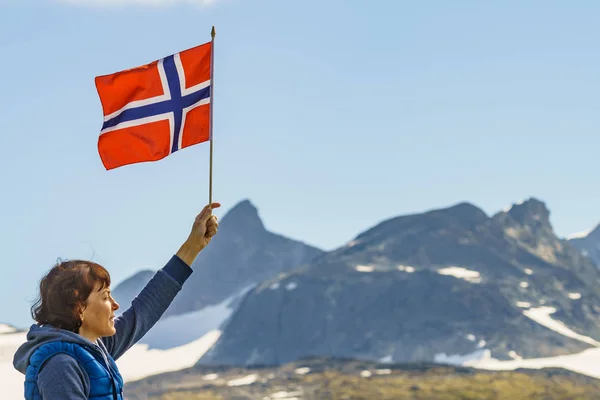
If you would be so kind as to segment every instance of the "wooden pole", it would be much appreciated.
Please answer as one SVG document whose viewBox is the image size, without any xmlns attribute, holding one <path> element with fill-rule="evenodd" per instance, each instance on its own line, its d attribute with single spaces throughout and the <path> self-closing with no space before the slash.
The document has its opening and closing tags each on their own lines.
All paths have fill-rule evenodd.
<svg viewBox="0 0 600 400">
<path fill-rule="evenodd" d="M 214 25 L 211 31 L 212 42 L 211 45 L 211 55 L 210 78 L 210 122 L 209 120 L 210 127 L 209 131 L 210 153 L 209 184 L 209 205 L 212 205 L 212 190 L 213 184 L 212 180 L 213 172 L 213 122 L 214 96 L 214 41 L 216 34 Z"/>
</svg>

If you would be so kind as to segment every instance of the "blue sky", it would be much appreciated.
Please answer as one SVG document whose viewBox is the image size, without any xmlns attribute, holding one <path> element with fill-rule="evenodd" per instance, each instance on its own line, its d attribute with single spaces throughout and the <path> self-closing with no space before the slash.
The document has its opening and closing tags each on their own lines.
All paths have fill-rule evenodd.
<svg viewBox="0 0 600 400">
<path fill-rule="evenodd" d="M 560 236 L 591 228 L 600 221 L 597 153 L 600 143 L 600 56 L 597 51 L 599 2 L 514 2 L 445 1 L 409 2 L 239 0 L 189 1 L 100 0 L 84 1 L 0 0 L 0 117 L 2 121 L 0 172 L 0 240 L 3 258 L 0 285 L 1 320 L 26 327 L 31 321 L 28 310 L 40 278 L 58 258 L 90 258 L 107 266 L 116 282 L 143 268 L 160 268 L 186 238 L 193 219 L 208 200 L 208 144 L 187 148 L 163 160 L 105 171 L 97 154 L 97 141 L 102 115 L 93 77 L 140 65 L 210 40 L 210 26 L 216 25 L 214 199 L 223 203 L 219 216 L 245 197 L 255 203 L 268 229 L 331 250 L 362 231 L 388 217 L 451 205 L 469 200 L 491 214 L 520 199 L 534 196 L 548 203 L 554 227 Z"/>
</svg>

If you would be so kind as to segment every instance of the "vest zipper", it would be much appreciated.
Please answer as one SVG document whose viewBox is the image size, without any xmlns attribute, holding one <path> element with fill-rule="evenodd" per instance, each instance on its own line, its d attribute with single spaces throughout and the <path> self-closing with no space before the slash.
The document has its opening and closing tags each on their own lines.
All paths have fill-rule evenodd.
<svg viewBox="0 0 600 400">
<path fill-rule="evenodd" d="M 116 379 L 114 375 L 113 376 L 113 371 L 111 366 L 109 360 L 106 359 L 102 351 L 98 350 L 95 348 L 91 348 L 95 353 L 101 357 L 105 365 L 111 379 L 111 383 L 113 395 L 113 400 L 119 400 L 117 395 L 116 386 L 116 382 L 115 384 Z"/>
</svg>

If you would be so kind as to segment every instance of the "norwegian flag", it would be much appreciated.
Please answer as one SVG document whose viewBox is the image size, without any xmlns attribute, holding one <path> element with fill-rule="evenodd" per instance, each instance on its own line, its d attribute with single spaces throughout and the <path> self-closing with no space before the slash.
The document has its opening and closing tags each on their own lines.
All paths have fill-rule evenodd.
<svg viewBox="0 0 600 400">
<path fill-rule="evenodd" d="M 104 119 L 98 142 L 98 151 L 104 166 L 108 170 L 131 164 L 160 160 L 179 150 L 211 139 L 211 105 L 213 42 L 208 43 L 174 54 L 145 65 L 108 75 L 95 77 L 95 83 L 102 106 Z"/>
</svg>

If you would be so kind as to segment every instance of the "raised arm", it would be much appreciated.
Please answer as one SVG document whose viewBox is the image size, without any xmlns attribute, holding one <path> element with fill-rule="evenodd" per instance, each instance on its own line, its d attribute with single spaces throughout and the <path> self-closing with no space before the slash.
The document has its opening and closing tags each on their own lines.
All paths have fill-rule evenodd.
<svg viewBox="0 0 600 400">
<path fill-rule="evenodd" d="M 195 219 L 190 235 L 178 251 L 163 268 L 158 271 L 132 302 L 131 307 L 115 320 L 116 335 L 100 338 L 115 361 L 144 336 L 156 323 L 168 308 L 192 272 L 191 265 L 200 251 L 206 247 L 217 231 L 218 225 L 216 219 L 212 214 L 212 209 L 219 207 L 220 203 L 212 203 L 212 205 L 207 205 Z"/>
</svg>

